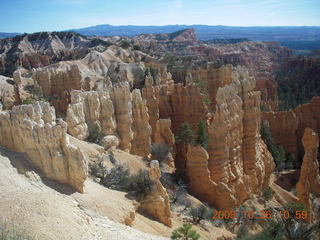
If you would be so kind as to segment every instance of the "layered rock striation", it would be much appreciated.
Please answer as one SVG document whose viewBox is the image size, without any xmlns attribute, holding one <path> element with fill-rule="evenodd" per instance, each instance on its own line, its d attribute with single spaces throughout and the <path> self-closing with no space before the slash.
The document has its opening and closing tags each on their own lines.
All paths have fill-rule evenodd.
<svg viewBox="0 0 320 240">
<path fill-rule="evenodd" d="M 130 153 L 146 157 L 150 154 L 151 140 L 151 128 L 149 124 L 149 117 L 146 102 L 141 96 L 140 90 L 136 89 L 131 93 L 128 82 L 124 82 L 113 86 L 106 91 L 81 91 L 73 90 L 71 93 L 71 102 L 68 107 L 66 120 L 68 124 L 68 133 L 77 138 L 83 140 L 87 139 L 92 132 L 96 131 L 100 132 L 102 136 L 107 136 L 107 138 L 103 138 L 103 143 L 106 147 L 115 145 L 119 145 L 119 148 Z M 119 137 L 119 142 L 115 139 Z M 113 142 L 118 144 L 111 144 Z"/>
<path fill-rule="evenodd" d="M 181 84 L 152 86 L 148 86 L 143 89 L 143 95 L 147 102 L 154 139 L 157 139 L 158 117 L 171 119 L 173 133 L 177 134 L 182 123 L 187 122 L 195 131 L 200 120 L 207 120 L 207 128 L 209 135 L 209 145 L 207 150 L 201 147 L 189 146 L 185 143 L 176 143 L 177 153 L 175 160 L 175 164 L 178 170 L 186 173 L 190 189 L 196 196 L 205 201 L 220 208 L 232 208 L 242 203 L 252 193 L 257 192 L 267 185 L 274 166 L 273 159 L 266 146 L 260 136 L 260 92 L 255 91 L 256 83 L 254 78 L 250 76 L 247 70 L 241 67 L 234 67 L 229 65 L 216 69 L 209 70 L 211 74 L 202 79 L 207 83 L 209 96 L 212 101 L 210 107 L 204 103 L 204 97 L 195 83 L 188 82 L 185 86 Z"/>
<path fill-rule="evenodd" d="M 312 207 L 310 199 L 310 193 L 314 193 L 318 198 L 320 195 L 320 181 L 319 168 L 319 164 L 317 160 L 317 153 L 319 145 L 319 139 L 318 134 L 311 129 L 310 128 L 306 128 L 303 136 L 302 141 L 305 151 L 305 156 L 304 154 L 303 162 L 301 168 L 299 181 L 298 181 L 296 186 L 297 192 L 297 196 L 300 202 L 303 203 L 306 208 L 312 213 Z M 309 220 L 312 220 L 312 216 L 309 216 Z"/>
<path fill-rule="evenodd" d="M 319 111 L 320 107 L 320 97 L 314 97 L 310 103 L 299 106 L 293 110 L 288 111 L 276 112 L 262 112 L 262 119 L 268 121 L 269 125 L 270 131 L 274 139 L 276 145 L 282 146 L 285 148 L 286 152 L 295 154 L 296 158 L 302 158 L 304 153 L 304 148 L 302 143 L 302 139 L 304 132 L 306 128 L 310 128 L 317 133 L 320 134 L 320 115 Z"/>
<path fill-rule="evenodd" d="M 82 151 L 70 143 L 67 131 L 67 125 L 64 121 L 60 120 L 56 123 L 56 118 L 54 108 L 47 103 L 43 102 L 37 102 L 32 105 L 23 105 L 15 107 L 10 111 L 0 111 L 0 145 L 15 151 L 27 154 L 31 163 L 41 171 L 46 177 L 68 185 L 80 192 L 84 192 L 84 182 L 87 177 L 87 163 Z"/>
<path fill-rule="evenodd" d="M 247 199 L 250 193 L 256 193 L 269 183 L 269 179 L 274 167 L 273 159 L 262 140 L 259 133 L 260 127 L 260 93 L 255 90 L 255 79 L 249 76 L 247 72 L 242 68 L 234 68 L 228 67 L 230 72 L 224 75 L 228 78 L 220 80 L 226 85 L 217 89 L 215 110 L 208 122 L 209 144 L 207 151 L 199 146 L 198 148 L 189 146 L 187 156 L 187 175 L 190 176 L 190 190 L 195 193 L 198 197 L 220 208 L 227 209 L 237 206 Z M 204 173 L 203 182 L 199 181 L 191 183 L 196 175 L 195 168 Z M 208 186 L 204 188 L 205 180 Z"/>
<path fill-rule="evenodd" d="M 158 161 L 155 160 L 150 162 L 149 177 L 152 185 L 150 193 L 147 196 L 141 203 L 140 210 L 150 215 L 161 222 L 169 227 L 172 227 L 172 220 L 170 207 L 169 196 L 166 190 L 163 186 L 160 181 L 161 174 Z"/>
</svg>

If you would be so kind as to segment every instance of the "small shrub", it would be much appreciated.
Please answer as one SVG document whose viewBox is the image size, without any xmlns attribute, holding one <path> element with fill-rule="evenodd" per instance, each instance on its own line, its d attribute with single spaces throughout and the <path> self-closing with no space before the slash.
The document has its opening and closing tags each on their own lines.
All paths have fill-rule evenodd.
<svg viewBox="0 0 320 240">
<path fill-rule="evenodd" d="M 133 191 L 140 197 L 144 197 L 151 191 L 152 183 L 149 177 L 148 171 L 144 170 L 140 170 L 138 174 L 130 176 L 128 180 L 128 184 L 125 190 L 129 191 Z"/>
<path fill-rule="evenodd" d="M 171 239 L 176 240 L 198 240 L 200 239 L 200 235 L 194 230 L 192 230 L 192 225 L 188 224 L 183 224 L 183 226 L 173 231 L 172 236 L 171 234 Z"/>
<path fill-rule="evenodd" d="M 109 188 L 116 190 L 122 190 L 127 189 L 127 185 L 130 177 L 129 170 L 124 167 L 123 165 L 120 165 L 113 168 L 109 171 L 105 172 L 104 176 L 101 180 L 100 183 L 106 187 Z"/>
<path fill-rule="evenodd" d="M 171 150 L 166 144 L 160 143 L 153 143 L 151 147 L 151 153 L 159 162 L 160 163 L 166 160 L 168 160 L 167 159 L 169 155 Z"/>
<path fill-rule="evenodd" d="M 89 174 L 94 177 L 103 178 L 104 178 L 105 174 L 105 173 L 107 170 L 101 163 L 97 162 L 93 163 L 89 163 L 88 166 L 89 164 Z"/>
<path fill-rule="evenodd" d="M 25 104 L 26 105 L 35 103 L 35 100 L 31 98 L 28 98 L 24 100 L 23 99 L 22 104 Z"/>
<path fill-rule="evenodd" d="M 198 224 L 203 220 L 207 219 L 211 217 L 211 212 L 207 207 L 203 205 L 199 205 L 198 207 L 193 207 L 191 208 L 189 213 L 192 218 L 193 223 Z"/>
<path fill-rule="evenodd" d="M 118 165 L 110 169 L 108 169 L 100 163 L 95 163 L 93 164 L 89 164 L 89 172 L 91 176 L 100 178 L 100 184 L 108 188 L 120 191 L 133 192 L 139 197 L 143 197 L 147 195 L 150 191 L 152 186 L 152 183 L 146 170 L 142 170 L 138 173 L 134 175 L 130 175 L 130 173 L 128 169 L 122 165 Z"/>
<path fill-rule="evenodd" d="M 102 134 L 100 128 L 97 126 L 96 126 L 91 129 L 89 129 L 89 135 L 87 139 L 87 141 L 93 143 L 100 144 L 101 138 L 102 138 Z"/>
<path fill-rule="evenodd" d="M 273 191 L 271 187 L 269 186 L 268 186 L 262 189 L 262 197 L 264 201 L 268 201 L 272 199 L 273 195 Z"/>
<path fill-rule="evenodd" d="M 128 41 L 124 40 L 122 42 L 121 40 L 120 47 L 123 47 L 121 48 L 126 49 L 130 47 L 130 43 Z"/>
<path fill-rule="evenodd" d="M 135 50 L 136 50 L 140 51 L 141 49 L 142 48 L 138 45 L 134 45 L 133 48 Z"/>
<path fill-rule="evenodd" d="M 242 224 L 237 232 L 237 239 L 243 239 L 247 237 L 248 237 L 249 233 L 249 230 L 247 226 L 243 224 Z"/>
</svg>

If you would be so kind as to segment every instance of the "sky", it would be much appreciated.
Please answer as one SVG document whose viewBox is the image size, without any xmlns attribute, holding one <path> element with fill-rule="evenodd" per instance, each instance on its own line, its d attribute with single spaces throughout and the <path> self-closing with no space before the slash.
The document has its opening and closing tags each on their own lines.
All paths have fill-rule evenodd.
<svg viewBox="0 0 320 240">
<path fill-rule="evenodd" d="M 0 15 L 2 19 L 0 22 L 0 32 L 18 32 L 57 31 L 92 26 L 101 24 L 122 25 L 160 25 L 183 24 L 191 25 L 195 24 L 216 25 L 243 26 L 320 26 L 320 0 L 0 0 Z"/>
</svg>

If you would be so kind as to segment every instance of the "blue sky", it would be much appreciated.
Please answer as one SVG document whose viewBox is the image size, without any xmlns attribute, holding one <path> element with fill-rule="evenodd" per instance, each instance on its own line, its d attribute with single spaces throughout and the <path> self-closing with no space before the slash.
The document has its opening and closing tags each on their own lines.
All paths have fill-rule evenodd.
<svg viewBox="0 0 320 240">
<path fill-rule="evenodd" d="M 62 30 L 89 26 L 101 24 L 124 25 L 156 25 L 179 24 L 197 24 L 218 25 L 241 26 L 270 26 L 315 25 L 320 26 L 320 0 L 111 0 L 1 0 L 0 3 L 0 15 L 2 19 L 0 22 L 0 32 L 24 32 L 47 31 Z"/>
</svg>

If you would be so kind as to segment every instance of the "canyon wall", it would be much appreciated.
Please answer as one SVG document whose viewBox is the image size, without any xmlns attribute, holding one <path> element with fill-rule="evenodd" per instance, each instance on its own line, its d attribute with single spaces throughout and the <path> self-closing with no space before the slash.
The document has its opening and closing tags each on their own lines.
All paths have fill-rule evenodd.
<svg viewBox="0 0 320 240">
<path fill-rule="evenodd" d="M 252 193 L 259 192 L 263 187 L 268 185 L 269 179 L 274 167 L 273 159 L 266 146 L 260 136 L 260 92 L 254 90 L 256 86 L 255 81 L 244 68 L 229 65 L 216 69 L 210 70 L 210 74 L 203 79 L 207 82 L 211 99 L 215 99 L 209 107 L 204 103 L 204 97 L 194 83 L 188 83 L 185 87 L 181 84 L 150 86 L 143 89 L 143 95 L 146 99 L 150 115 L 150 124 L 157 125 L 156 118 L 170 118 L 172 123 L 172 132 L 177 135 L 180 125 L 185 122 L 189 123 L 195 132 L 200 119 L 207 120 L 207 127 L 209 135 L 209 146 L 207 150 L 201 147 L 189 146 L 185 143 L 176 143 L 177 153 L 175 160 L 175 164 L 178 171 L 185 172 L 189 179 L 188 184 L 192 193 L 202 200 L 220 208 L 231 208 L 239 205 Z M 158 128 L 154 125 L 153 129 Z"/>
<path fill-rule="evenodd" d="M 260 137 L 260 93 L 255 91 L 255 79 L 251 77 L 243 68 L 233 68 L 228 66 L 220 70 L 225 72 L 226 78 L 221 78 L 221 85 L 225 85 L 217 89 L 215 110 L 211 115 L 208 122 L 209 144 L 208 149 L 196 148 L 189 146 L 187 156 L 187 175 L 192 177 L 188 181 L 194 181 L 195 171 L 195 166 L 203 172 L 204 176 L 202 177 L 207 183 L 208 187 L 203 187 L 203 183 L 199 181 L 190 184 L 190 190 L 206 201 L 215 206 L 225 209 L 234 207 L 240 205 L 244 200 L 248 198 L 249 194 L 257 192 L 269 184 L 269 179 L 274 167 L 273 159 Z M 230 69 L 228 73 L 226 69 Z"/>
<path fill-rule="evenodd" d="M 68 107 L 66 120 L 68 124 L 68 133 L 77 138 L 83 140 L 87 139 L 92 131 L 100 131 L 102 136 L 107 136 L 115 138 L 119 138 L 119 148 L 130 153 L 146 157 L 150 154 L 151 140 L 151 128 L 149 124 L 149 118 L 148 111 L 145 100 L 142 99 L 140 90 L 136 89 L 131 93 L 128 81 L 115 85 L 107 91 L 79 91 L 75 90 L 71 91 L 71 102 Z"/>
<path fill-rule="evenodd" d="M 314 193 L 318 198 L 320 195 L 320 181 L 319 168 L 319 164 L 317 160 L 317 153 L 319 145 L 319 138 L 318 134 L 311 129 L 310 128 L 306 128 L 303 135 L 302 142 L 304 147 L 305 153 L 303 160 L 302 166 L 301 167 L 300 176 L 299 180 L 296 185 L 297 192 L 297 196 L 300 202 L 304 204 L 304 205 L 309 211 L 308 221 L 312 221 L 312 206 L 310 198 L 310 193 Z"/>
<path fill-rule="evenodd" d="M 268 121 L 269 125 L 270 131 L 274 139 L 276 145 L 283 146 L 288 153 L 293 153 L 298 159 L 303 157 L 304 153 L 304 148 L 302 143 L 302 139 L 304 132 L 307 127 L 310 128 L 317 133 L 320 134 L 320 97 L 314 97 L 310 103 L 299 106 L 293 110 L 280 112 L 262 112 L 262 119 Z"/>
<path fill-rule="evenodd" d="M 191 49 L 201 56 L 212 61 L 217 61 L 224 65 L 227 64 L 232 64 L 233 66 L 240 65 L 247 67 L 251 75 L 255 77 L 257 83 L 255 89 L 261 91 L 262 106 L 271 110 L 276 110 L 277 104 L 277 84 L 275 80 L 275 74 L 281 64 L 285 62 L 287 58 L 292 55 L 292 50 L 282 46 L 275 42 L 261 42 L 246 41 L 233 44 L 217 44 L 193 46 Z"/>
<path fill-rule="evenodd" d="M 70 143 L 67 133 L 67 125 L 64 121 L 60 120 L 56 123 L 56 118 L 54 108 L 47 103 L 43 102 L 37 102 L 32 105 L 22 105 L 15 107 L 10 111 L 0 111 L 0 145 L 15 151 L 27 154 L 32 164 L 42 172 L 44 176 L 62 183 L 70 185 L 79 192 L 84 192 L 84 182 L 87 177 L 87 163 L 82 151 Z"/>
</svg>

